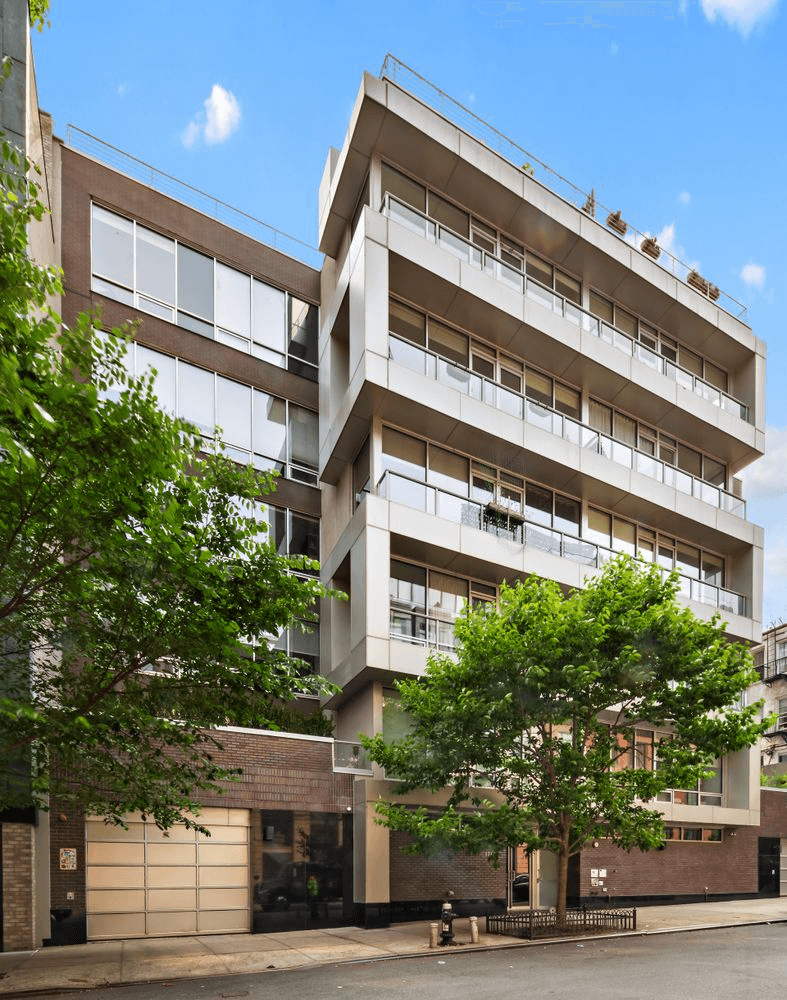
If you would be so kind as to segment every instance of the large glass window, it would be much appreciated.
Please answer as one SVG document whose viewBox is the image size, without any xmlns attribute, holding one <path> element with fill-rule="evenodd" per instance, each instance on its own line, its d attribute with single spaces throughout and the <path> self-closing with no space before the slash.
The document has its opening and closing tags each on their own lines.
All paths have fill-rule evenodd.
<svg viewBox="0 0 787 1000">
<path fill-rule="evenodd" d="M 92 215 L 92 250 L 93 274 L 107 280 L 115 285 L 129 289 L 133 288 L 133 223 L 94 204 Z M 128 301 L 127 296 L 122 296 L 122 301 Z M 107 294 L 114 294 L 111 290 Z"/>
<path fill-rule="evenodd" d="M 424 482 L 426 470 L 426 444 L 423 440 L 415 438 L 388 427 L 383 427 L 383 452 L 385 468 Z"/>
<path fill-rule="evenodd" d="M 426 210 L 426 191 L 424 187 L 387 164 L 383 162 L 381 171 L 382 189 L 383 195 L 389 192 L 406 203 L 423 212 Z"/>
<path fill-rule="evenodd" d="M 136 307 L 205 337 L 217 340 L 310 379 L 317 381 L 318 323 L 317 307 L 198 251 L 94 204 L 92 210 L 92 287 L 96 291 Z"/>
<path fill-rule="evenodd" d="M 285 401 L 255 388 L 254 393 L 254 435 L 255 453 L 271 460 L 274 468 L 282 472 L 287 459 L 287 449 L 286 406 Z"/>
<path fill-rule="evenodd" d="M 169 305 L 175 305 L 175 242 L 141 226 L 138 225 L 136 239 L 137 289 L 141 295 L 147 296 Z"/>
<path fill-rule="evenodd" d="M 234 333 L 247 341 L 250 336 L 250 277 L 217 260 L 216 265 L 216 323 L 222 330 Z"/>
<path fill-rule="evenodd" d="M 290 461 L 292 466 L 290 475 L 305 482 L 316 483 L 316 474 L 318 466 L 318 421 L 316 413 L 290 403 L 289 408 Z"/>
</svg>

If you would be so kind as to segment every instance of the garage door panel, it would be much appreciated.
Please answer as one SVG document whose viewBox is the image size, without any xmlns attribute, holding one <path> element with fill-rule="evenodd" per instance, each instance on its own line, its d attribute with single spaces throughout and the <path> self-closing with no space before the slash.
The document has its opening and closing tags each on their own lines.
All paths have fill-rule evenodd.
<svg viewBox="0 0 787 1000">
<path fill-rule="evenodd" d="M 144 843 L 132 843 L 126 844 L 97 842 L 87 844 L 86 856 L 88 865 L 117 866 L 123 867 L 144 865 L 145 861 Z"/>
<path fill-rule="evenodd" d="M 224 843 L 232 842 L 239 843 L 246 843 L 248 836 L 248 830 L 243 827 L 215 826 L 205 828 L 209 831 L 209 836 L 202 833 L 199 834 L 199 843 L 204 844 L 208 843 L 212 844 L 217 842 Z"/>
<path fill-rule="evenodd" d="M 110 889 L 145 888 L 145 867 L 88 866 L 86 874 L 86 884 L 88 889 Z"/>
<path fill-rule="evenodd" d="M 196 865 L 196 846 L 193 844 L 161 843 L 147 844 L 147 862 L 149 866 Z"/>
<path fill-rule="evenodd" d="M 200 866 L 200 887 L 220 887 L 224 886 L 241 887 L 248 887 L 249 872 L 246 866 L 220 866 L 216 867 Z"/>
<path fill-rule="evenodd" d="M 244 888 L 233 888 L 211 888 L 199 890 L 199 905 L 201 909 L 227 909 L 239 907 L 248 908 L 248 890 Z"/>
<path fill-rule="evenodd" d="M 135 822 L 132 830 L 124 831 L 91 819 L 86 825 L 88 836 L 86 851 L 86 880 L 89 941 L 132 937 L 249 932 L 251 924 L 249 878 L 249 810 L 210 809 L 203 812 L 198 821 L 208 824 L 212 838 L 181 827 L 174 828 L 168 837 L 151 823 Z"/>
<path fill-rule="evenodd" d="M 86 838 L 91 841 L 119 841 L 128 842 L 144 840 L 144 823 L 127 823 L 128 829 L 111 824 L 107 824 L 102 821 L 91 820 L 86 823 Z"/>
<path fill-rule="evenodd" d="M 196 867 L 149 867 L 147 871 L 147 887 L 152 888 L 182 888 L 197 887 L 197 876 Z"/>
<path fill-rule="evenodd" d="M 153 825 L 149 825 L 147 831 L 147 839 L 148 843 L 160 842 L 169 843 L 194 843 L 194 830 L 181 825 L 174 826 L 165 831 L 158 828 Z"/>
<path fill-rule="evenodd" d="M 209 866 L 218 865 L 243 865 L 248 864 L 248 852 L 246 843 L 235 845 L 209 844 L 200 845 L 200 864 Z"/>
<path fill-rule="evenodd" d="M 87 907 L 90 912 L 96 913 L 145 911 L 145 889 L 127 890 L 118 890 L 88 890 L 87 895 Z"/>
<path fill-rule="evenodd" d="M 195 911 L 162 911 L 148 914 L 147 925 L 147 934 L 162 935 L 171 935 L 191 933 L 197 933 L 197 915 Z"/>
<path fill-rule="evenodd" d="M 144 936 L 146 932 L 145 912 L 138 913 L 110 914 L 92 914 L 89 919 L 90 937 L 95 938 L 115 938 Z"/>
<path fill-rule="evenodd" d="M 248 911 L 242 910 L 235 910 L 217 911 L 201 911 L 199 915 L 199 929 L 201 933 L 238 932 L 250 931 L 250 924 Z"/>
<path fill-rule="evenodd" d="M 149 889 L 147 895 L 148 910 L 174 910 L 195 909 L 197 905 L 197 896 L 196 889 Z"/>
</svg>

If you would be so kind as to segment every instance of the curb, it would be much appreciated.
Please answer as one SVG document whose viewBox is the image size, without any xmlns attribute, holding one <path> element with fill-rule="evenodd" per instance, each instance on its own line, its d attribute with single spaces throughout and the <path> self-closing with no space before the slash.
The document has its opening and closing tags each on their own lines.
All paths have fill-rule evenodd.
<svg viewBox="0 0 787 1000">
<path fill-rule="evenodd" d="M 53 987 L 42 989 L 31 988 L 4 992 L 0 987 L 0 1000 L 7 998 L 64 995 L 82 993 L 100 989 L 118 989 L 176 982 L 198 981 L 231 977 L 256 976 L 272 973 L 285 973 L 307 969 L 317 969 L 340 965 L 376 963 L 415 958 L 420 959 L 452 954 L 484 953 L 499 950 L 506 950 L 590 941 L 615 940 L 637 937 L 647 937 L 679 933 L 787 923 L 787 916 L 778 918 L 741 920 L 734 923 L 714 923 L 569 937 L 554 937 L 532 940 L 525 939 L 494 944 L 474 945 L 470 943 L 411 952 L 340 960 L 332 959 L 291 966 L 247 972 L 232 972 L 208 973 L 198 976 L 153 977 L 149 979 L 119 982 L 109 982 Z"/>
</svg>

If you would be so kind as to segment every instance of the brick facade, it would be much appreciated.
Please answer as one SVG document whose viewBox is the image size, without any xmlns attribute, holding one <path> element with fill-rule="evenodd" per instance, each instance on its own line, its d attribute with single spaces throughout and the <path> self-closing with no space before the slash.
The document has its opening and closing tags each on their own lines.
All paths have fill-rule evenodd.
<svg viewBox="0 0 787 1000">
<path fill-rule="evenodd" d="M 506 874 L 504 860 L 500 868 L 494 868 L 487 853 L 475 855 L 457 854 L 447 851 L 431 857 L 414 856 L 403 853 L 402 849 L 408 842 L 408 835 L 392 831 L 390 845 L 390 902 L 399 902 L 425 900 L 436 900 L 444 898 L 449 889 L 457 899 L 503 899 L 506 895 Z"/>
<path fill-rule="evenodd" d="M 85 887 L 86 863 L 84 817 L 81 811 L 72 805 L 53 800 L 50 813 L 50 907 L 60 909 L 70 909 L 74 912 L 84 912 L 86 904 Z M 76 849 L 76 870 L 62 870 L 60 866 L 60 849 Z M 69 899 L 69 893 L 73 893 L 73 898 Z"/>
<path fill-rule="evenodd" d="M 34 828 L 31 824 L 3 823 L 2 828 L 2 869 L 3 937 L 2 946 L 5 951 L 21 951 L 34 949 L 37 945 L 34 922 L 35 904 L 35 861 Z"/>
</svg>

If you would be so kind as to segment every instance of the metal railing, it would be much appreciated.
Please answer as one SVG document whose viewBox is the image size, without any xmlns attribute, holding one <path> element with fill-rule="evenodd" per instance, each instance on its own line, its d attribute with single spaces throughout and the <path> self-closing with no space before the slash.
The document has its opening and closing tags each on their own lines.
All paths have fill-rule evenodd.
<svg viewBox="0 0 787 1000">
<path fill-rule="evenodd" d="M 372 773 L 372 764 L 363 746 L 357 742 L 333 740 L 333 770 L 338 771 L 345 771 L 365 773 Z"/>
<path fill-rule="evenodd" d="M 321 269 L 324 255 L 315 247 L 274 227 L 269 224 L 154 167 L 69 123 L 66 130 L 66 145 L 70 148 L 85 154 L 139 182 L 183 203 L 206 215 L 314 268 Z"/>
<path fill-rule="evenodd" d="M 512 509 L 508 512 L 490 508 L 484 504 L 394 472 L 386 470 L 377 484 L 377 495 L 390 501 L 472 528 L 487 532 L 509 541 L 598 569 L 621 553 L 620 552 L 526 519 L 524 514 Z M 679 596 L 746 618 L 749 614 L 747 598 L 716 585 L 678 573 Z M 662 567 L 662 573 L 665 577 L 672 571 Z"/>
<path fill-rule="evenodd" d="M 558 921 L 555 910 L 541 909 L 527 910 L 502 914 L 489 914 L 486 918 L 486 933 L 530 939 L 568 934 L 586 934 L 631 931 L 636 931 L 636 909 L 581 907 L 583 908 L 567 910 L 562 921 Z"/>
<path fill-rule="evenodd" d="M 787 657 L 782 657 L 767 662 L 756 668 L 760 674 L 762 680 L 768 682 L 787 676 Z"/>
<path fill-rule="evenodd" d="M 387 192 L 384 197 L 381 210 L 383 214 L 441 247 L 460 259 L 494 277 L 499 281 L 535 301 L 580 329 L 608 343 L 626 355 L 636 359 L 692 392 L 749 423 L 753 422 L 748 406 L 651 349 L 517 269 L 472 243 L 472 242 Z"/>
<path fill-rule="evenodd" d="M 442 357 L 390 332 L 389 337 L 389 355 L 392 360 L 416 372 L 493 406 L 515 417 L 567 440 L 584 449 L 601 454 L 615 462 L 684 493 L 743 518 L 747 515 L 745 501 L 720 487 L 713 485 L 574 419 Z"/>
<path fill-rule="evenodd" d="M 538 158 L 392 55 L 387 54 L 380 72 L 380 78 L 387 80 L 406 92 L 497 153 L 540 185 L 567 202 L 582 210 L 592 218 L 598 213 L 603 217 L 613 216 L 614 212 L 597 201 L 594 191 L 588 192 L 581 189 Z M 682 261 L 665 248 L 659 247 L 658 265 L 695 289 L 697 293 L 717 304 L 732 316 L 743 319 L 747 312 L 746 306 L 711 283 L 700 284 L 689 280 L 689 276 L 696 273 L 691 265 Z M 652 254 L 645 254 L 641 247 L 644 240 L 652 240 L 651 235 L 640 231 L 626 222 L 623 233 L 601 226 L 653 261 Z"/>
<path fill-rule="evenodd" d="M 454 620 L 432 616 L 419 612 L 392 606 L 390 610 L 389 631 L 389 638 L 443 651 L 449 652 L 455 650 Z"/>
</svg>

